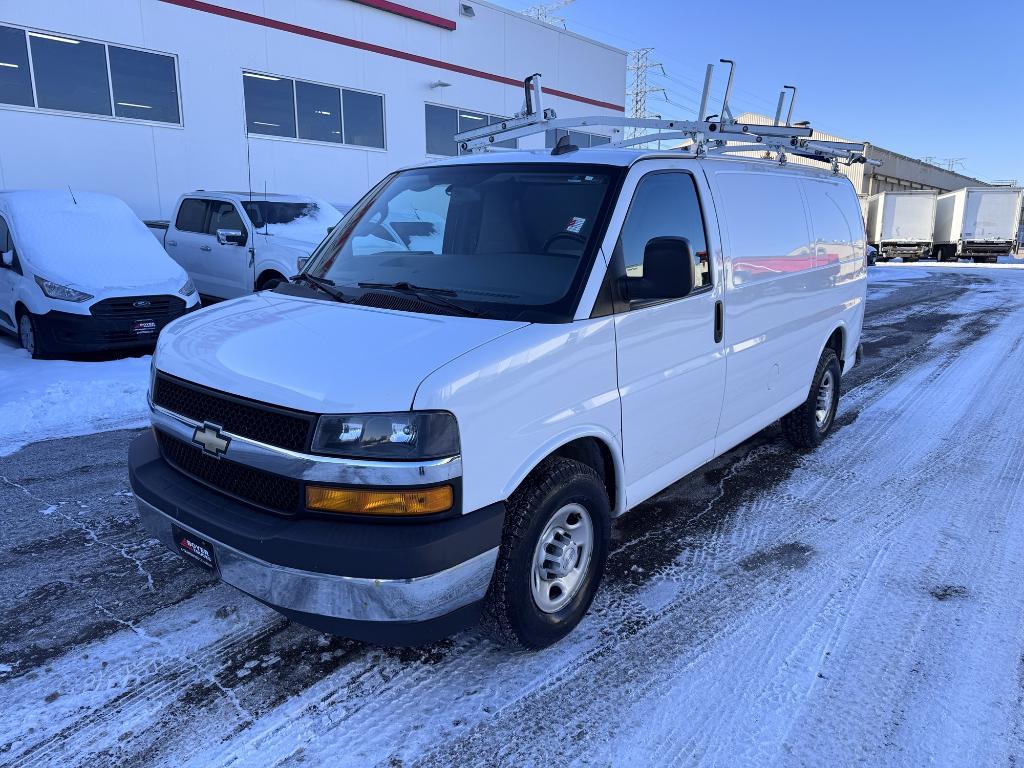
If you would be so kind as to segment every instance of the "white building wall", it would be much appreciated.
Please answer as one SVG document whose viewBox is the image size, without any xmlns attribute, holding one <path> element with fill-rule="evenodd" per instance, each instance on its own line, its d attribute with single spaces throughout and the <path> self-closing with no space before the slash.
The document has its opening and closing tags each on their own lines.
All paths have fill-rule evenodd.
<svg viewBox="0 0 1024 768">
<path fill-rule="evenodd" d="M 338 203 L 353 203 L 374 183 L 394 168 L 423 161 L 426 157 L 424 106 L 427 102 L 507 116 L 521 108 L 522 88 L 486 78 L 306 36 L 159 0 L 48 0 L 44 2 L 0 0 L 0 23 L 177 55 L 183 126 L 159 125 L 0 106 L 0 188 L 65 187 L 106 192 L 121 196 L 144 218 L 168 218 L 179 194 L 196 189 L 248 189 L 273 191 L 313 194 Z M 626 53 L 482 2 L 471 2 L 476 17 L 461 16 L 457 0 L 405 0 L 403 4 L 456 22 L 453 32 L 347 0 L 211 0 L 210 5 L 282 22 L 517 81 L 534 72 L 542 72 L 545 87 L 610 105 L 603 107 L 549 94 L 546 104 L 563 116 L 622 113 L 626 83 Z M 384 94 L 386 150 L 245 135 L 242 70 L 248 70 Z M 439 79 L 451 87 L 430 88 Z"/>
</svg>

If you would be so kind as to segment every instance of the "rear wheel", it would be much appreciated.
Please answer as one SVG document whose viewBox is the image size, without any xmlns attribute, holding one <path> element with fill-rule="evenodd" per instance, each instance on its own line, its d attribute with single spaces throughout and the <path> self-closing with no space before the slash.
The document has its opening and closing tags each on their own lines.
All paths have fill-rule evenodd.
<svg viewBox="0 0 1024 768">
<path fill-rule="evenodd" d="M 839 401 L 841 373 L 838 357 L 833 349 L 826 348 L 819 359 L 807 399 L 801 406 L 784 416 L 781 423 L 784 435 L 797 449 L 808 450 L 817 447 L 832 428 Z"/>
<path fill-rule="evenodd" d="M 596 471 L 578 461 L 554 456 L 545 462 L 530 475 L 509 499 L 498 559 L 484 608 L 484 620 L 490 631 L 503 643 L 529 648 L 542 648 L 560 640 L 576 626 L 587 612 L 599 585 L 607 556 L 611 513 L 607 491 Z"/>
</svg>

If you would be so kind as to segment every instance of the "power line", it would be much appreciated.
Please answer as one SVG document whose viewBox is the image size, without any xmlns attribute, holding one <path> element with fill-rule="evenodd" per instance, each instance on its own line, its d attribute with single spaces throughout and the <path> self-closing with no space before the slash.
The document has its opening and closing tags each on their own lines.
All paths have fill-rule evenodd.
<svg viewBox="0 0 1024 768">
<path fill-rule="evenodd" d="M 629 60 L 626 68 L 632 75 L 630 84 L 627 94 L 630 116 L 639 119 L 643 119 L 651 116 L 647 108 L 647 96 L 652 93 L 664 93 L 665 89 L 658 86 L 653 86 L 649 83 L 648 76 L 651 69 L 658 69 L 664 74 L 664 67 L 659 63 L 652 63 L 649 58 L 654 48 L 640 48 L 629 53 Z M 632 137 L 636 137 L 637 129 L 631 128 Z"/>
</svg>

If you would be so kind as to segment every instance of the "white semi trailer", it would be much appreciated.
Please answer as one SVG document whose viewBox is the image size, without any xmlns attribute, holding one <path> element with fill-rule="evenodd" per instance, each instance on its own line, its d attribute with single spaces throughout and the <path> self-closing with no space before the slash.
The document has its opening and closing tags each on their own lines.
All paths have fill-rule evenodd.
<svg viewBox="0 0 1024 768">
<path fill-rule="evenodd" d="M 934 237 L 935 256 L 941 261 L 970 258 L 977 262 L 995 262 L 999 256 L 1009 254 L 1015 246 L 1020 218 L 1024 189 L 1012 187 L 968 187 L 940 195 L 937 200 Z"/>
<path fill-rule="evenodd" d="M 891 191 L 879 193 L 868 198 L 866 205 L 866 230 L 869 243 L 877 249 L 879 261 L 900 257 L 905 261 L 916 261 L 931 254 L 932 250 L 937 193 L 929 190 Z"/>
</svg>

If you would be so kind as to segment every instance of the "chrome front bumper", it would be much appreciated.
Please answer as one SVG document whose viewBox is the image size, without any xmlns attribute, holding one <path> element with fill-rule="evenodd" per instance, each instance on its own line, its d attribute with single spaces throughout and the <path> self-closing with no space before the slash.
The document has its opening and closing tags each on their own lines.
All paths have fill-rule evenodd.
<svg viewBox="0 0 1024 768">
<path fill-rule="evenodd" d="M 180 554 L 172 529 L 172 523 L 213 545 L 218 576 L 227 583 L 265 603 L 286 610 L 343 620 L 378 622 L 420 622 L 438 618 L 482 600 L 485 596 L 499 552 L 496 547 L 440 572 L 411 579 L 366 579 L 310 572 L 273 564 L 243 553 L 175 520 L 136 496 L 141 518 L 146 529 L 172 551 Z"/>
</svg>

